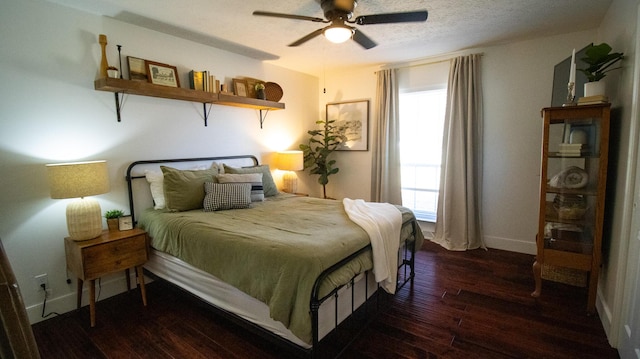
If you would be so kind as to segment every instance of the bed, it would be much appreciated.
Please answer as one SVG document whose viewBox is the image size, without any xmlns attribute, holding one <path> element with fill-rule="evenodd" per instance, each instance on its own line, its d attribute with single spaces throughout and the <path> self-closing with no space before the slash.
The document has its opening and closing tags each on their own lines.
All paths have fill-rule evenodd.
<svg viewBox="0 0 640 359">
<path fill-rule="evenodd" d="M 381 287 L 372 271 L 374 260 L 369 236 L 365 230 L 350 219 L 343 202 L 282 193 L 275 188 L 268 166 L 261 166 L 253 155 L 236 156 L 183 159 L 145 160 L 131 163 L 126 172 L 130 209 L 135 223 L 149 233 L 151 250 L 150 258 L 145 268 L 152 276 L 168 281 L 194 295 L 295 354 L 312 357 L 317 356 L 322 340 L 356 312 L 368 309 Z M 406 208 L 396 206 L 401 217 L 397 247 L 397 289 L 413 281 L 415 249 L 421 246 L 424 239 L 413 214 Z"/>
</svg>

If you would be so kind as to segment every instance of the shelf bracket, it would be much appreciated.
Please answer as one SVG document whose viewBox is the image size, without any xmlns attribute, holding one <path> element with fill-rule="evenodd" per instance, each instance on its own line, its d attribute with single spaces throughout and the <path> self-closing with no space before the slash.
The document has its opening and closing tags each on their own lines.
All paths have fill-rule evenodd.
<svg viewBox="0 0 640 359">
<path fill-rule="evenodd" d="M 116 112 L 117 118 L 117 122 L 121 122 L 121 104 L 119 96 L 119 92 L 114 92 L 115 100 Z M 124 98 L 124 92 L 123 94 L 123 100 Z"/>
<path fill-rule="evenodd" d="M 260 122 L 260 129 L 264 128 L 263 127 L 263 123 L 266 118 L 267 114 L 268 116 L 269 109 L 264 110 L 265 112 L 263 116 L 263 109 L 261 109 L 259 110 Z"/>
<path fill-rule="evenodd" d="M 211 110 L 213 106 L 213 104 L 210 104 L 209 110 L 207 110 L 206 103 L 203 103 L 203 110 L 204 122 L 204 126 L 207 127 L 208 125 L 208 120 L 210 113 Z"/>
</svg>

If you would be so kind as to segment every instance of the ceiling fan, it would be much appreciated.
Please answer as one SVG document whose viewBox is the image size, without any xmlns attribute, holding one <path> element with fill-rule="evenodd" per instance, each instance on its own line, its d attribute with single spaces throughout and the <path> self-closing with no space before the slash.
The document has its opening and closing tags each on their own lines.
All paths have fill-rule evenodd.
<svg viewBox="0 0 640 359">
<path fill-rule="evenodd" d="M 377 44 L 363 33 L 349 24 L 364 25 L 410 22 L 419 22 L 426 21 L 428 16 L 427 10 L 409 12 L 368 15 L 359 16 L 352 20 L 353 12 L 357 4 L 357 0 L 317 0 L 320 4 L 326 19 L 300 15 L 287 14 L 262 11 L 254 11 L 252 15 L 275 17 L 309 21 L 323 23 L 331 23 L 330 25 L 316 30 L 292 43 L 288 46 L 298 46 L 322 34 L 330 41 L 336 43 L 344 42 L 351 38 L 364 48 L 369 49 L 375 47 Z"/>
</svg>

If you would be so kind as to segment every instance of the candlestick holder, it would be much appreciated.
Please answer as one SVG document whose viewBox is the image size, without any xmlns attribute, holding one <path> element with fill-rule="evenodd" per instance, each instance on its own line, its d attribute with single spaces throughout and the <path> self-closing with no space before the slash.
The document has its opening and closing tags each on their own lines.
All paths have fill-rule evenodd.
<svg viewBox="0 0 640 359">
<path fill-rule="evenodd" d="M 574 106 L 576 105 L 575 100 L 575 83 L 573 82 L 569 82 L 567 86 L 567 97 L 566 101 L 563 105 L 563 107 L 570 106 Z"/>
</svg>

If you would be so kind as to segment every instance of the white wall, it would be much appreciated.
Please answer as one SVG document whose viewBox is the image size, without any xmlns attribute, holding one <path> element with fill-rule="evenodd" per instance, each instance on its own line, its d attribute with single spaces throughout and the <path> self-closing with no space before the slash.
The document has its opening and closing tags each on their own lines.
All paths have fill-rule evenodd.
<svg viewBox="0 0 640 359">
<path fill-rule="evenodd" d="M 603 264 L 600 278 L 598 310 L 612 345 L 617 345 L 618 337 L 622 335 L 624 330 L 620 327 L 624 322 L 622 308 L 625 280 L 630 284 L 635 280 L 631 278 L 625 278 L 628 260 L 637 261 L 638 253 L 629 253 L 630 242 L 636 239 L 638 228 L 631 230 L 635 205 L 633 200 L 634 180 L 637 175 L 633 163 L 638 157 L 638 118 L 634 114 L 633 108 L 638 108 L 638 94 L 633 94 L 635 87 L 640 79 L 634 77 L 637 52 L 636 46 L 637 40 L 638 9 L 640 0 L 614 0 L 601 26 L 598 40 L 609 43 L 614 50 L 625 54 L 625 58 L 621 63 L 622 69 L 609 73 L 605 79 L 607 92 L 610 96 L 612 104 L 612 143 L 610 157 L 613 161 L 610 170 L 607 209 L 610 226 L 605 229 L 605 239 L 603 255 Z"/>
<path fill-rule="evenodd" d="M 43 297 L 32 279 L 34 275 L 47 272 L 53 293 L 47 304 L 47 311 L 65 312 L 75 307 L 75 284 L 67 285 L 63 239 L 66 235 L 65 210 L 68 200 L 50 200 L 44 164 L 89 159 L 107 159 L 112 189 L 110 193 L 95 197 L 104 210 L 127 207 L 124 171 L 129 162 L 140 159 L 241 154 L 253 154 L 265 161 L 273 151 L 296 148 L 317 117 L 318 78 L 266 64 L 255 60 L 106 18 L 83 13 L 43 1 L 25 0 L 5 3 L 0 14 L 0 100 L 0 166 L 2 173 L 0 192 L 0 235 L 15 273 L 32 321 L 39 320 Z M 177 66 L 183 88 L 188 86 L 187 74 L 190 69 L 208 69 L 229 83 L 233 77 L 247 76 L 276 82 L 283 87 L 286 109 L 269 113 L 261 131 L 256 110 L 222 106 L 213 106 L 208 128 L 203 125 L 202 104 L 129 95 L 124 101 L 121 124 L 115 120 L 114 94 L 93 90 L 101 53 L 97 34 L 107 34 L 109 63 L 118 65 L 116 44 L 124 45 L 121 53 Z M 106 277 L 102 283 L 101 299 L 124 289 L 123 274 Z"/>
<path fill-rule="evenodd" d="M 464 53 L 483 53 L 482 68 L 484 99 L 484 148 L 483 219 L 484 239 L 489 247 L 534 254 L 537 226 L 541 136 L 542 126 L 540 111 L 543 107 L 550 107 L 554 66 L 571 55 L 572 48 L 581 48 L 594 41 L 597 32 L 592 30 L 470 50 Z M 320 111 L 324 111 L 324 104 L 328 102 L 368 98 L 372 100 L 370 122 L 375 124 L 375 92 L 377 68 L 363 68 L 329 73 L 320 82 L 326 81 L 327 94 L 320 96 Z M 371 173 L 371 150 L 365 153 L 339 152 L 335 155 L 340 172 L 329 180 L 329 192 L 332 197 L 349 197 L 370 198 L 370 182 L 362 183 L 361 176 Z M 404 64 L 401 66 L 412 66 L 416 64 Z"/>
</svg>

